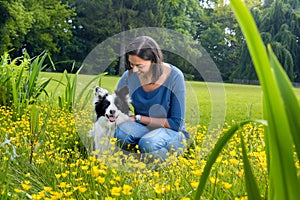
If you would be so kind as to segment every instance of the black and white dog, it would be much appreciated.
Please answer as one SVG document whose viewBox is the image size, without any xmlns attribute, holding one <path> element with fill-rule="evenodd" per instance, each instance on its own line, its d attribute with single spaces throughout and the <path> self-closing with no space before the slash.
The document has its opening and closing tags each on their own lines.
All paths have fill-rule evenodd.
<svg viewBox="0 0 300 200">
<path fill-rule="evenodd" d="M 129 120 L 129 117 L 131 113 L 130 108 L 130 103 L 129 90 L 127 86 L 115 91 L 113 94 L 109 94 L 107 90 L 103 88 L 97 86 L 94 90 L 94 94 L 95 96 L 93 101 L 96 118 L 93 129 L 89 131 L 89 136 L 94 138 L 94 151 L 97 157 L 101 157 L 102 154 L 106 151 L 110 151 L 112 146 L 111 140 L 114 136 L 115 130 L 118 125 L 124 122 Z"/>
</svg>

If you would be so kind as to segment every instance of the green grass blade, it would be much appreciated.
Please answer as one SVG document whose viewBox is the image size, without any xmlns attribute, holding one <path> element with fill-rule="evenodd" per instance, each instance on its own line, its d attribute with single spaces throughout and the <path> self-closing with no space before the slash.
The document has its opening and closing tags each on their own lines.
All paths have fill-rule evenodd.
<svg viewBox="0 0 300 200">
<path fill-rule="evenodd" d="M 300 136 L 299 132 L 300 128 L 300 120 L 298 120 L 298 119 L 300 115 L 300 107 L 296 96 L 294 92 L 293 87 L 287 75 L 283 69 L 277 58 L 273 52 L 270 46 L 268 46 L 269 57 L 273 71 L 281 93 L 281 96 L 283 100 L 285 107 L 288 119 L 289 124 L 294 142 L 296 149 L 299 162 L 300 160 Z"/>
<path fill-rule="evenodd" d="M 271 64 L 264 45 L 254 21 L 249 11 L 243 2 L 239 0 L 231 0 L 231 4 L 245 37 L 255 68 L 263 90 L 264 114 L 268 122 L 269 133 L 267 138 L 269 153 L 268 158 L 270 158 L 269 173 L 270 191 L 272 191 L 268 197 L 272 199 L 297 199 L 297 195 L 299 188 L 297 179 L 297 175 L 293 158 L 293 144 L 288 116 L 285 109 L 285 106 L 281 91 L 278 83 L 271 68 Z"/>
<path fill-rule="evenodd" d="M 76 73 L 73 78 L 72 86 L 71 103 L 73 109 L 74 107 L 75 101 L 75 97 L 77 88 L 77 84 L 78 74 Z"/>
<path fill-rule="evenodd" d="M 39 56 L 35 59 L 31 65 L 30 70 L 29 82 L 28 86 L 29 90 L 27 96 L 28 94 L 28 98 L 31 98 L 34 94 L 36 87 L 38 77 L 40 72 L 41 72 L 44 61 L 47 55 L 48 54 L 44 54 L 40 59 L 40 56 Z"/>
<path fill-rule="evenodd" d="M 201 196 L 203 192 L 208 178 L 212 167 L 218 157 L 220 153 L 224 147 L 232 137 L 237 130 L 242 126 L 250 122 L 254 122 L 255 121 L 248 120 L 237 124 L 235 124 L 227 131 L 223 133 L 223 134 L 218 140 L 210 155 L 209 156 L 200 179 L 196 194 L 195 199 L 200 199 Z"/>
<path fill-rule="evenodd" d="M 103 77 L 108 74 L 108 72 L 104 72 L 100 74 L 99 83 L 98 81 L 98 86 L 100 86 L 101 88 L 102 84 L 102 77 Z"/>
<path fill-rule="evenodd" d="M 38 67 L 39 57 L 37 57 L 32 63 L 30 67 L 29 75 L 28 80 L 28 90 L 26 92 L 26 98 L 29 99 L 32 95 L 34 91 L 37 78 L 39 71 Z"/>
<path fill-rule="evenodd" d="M 278 111 L 276 114 L 279 116 L 275 116 L 272 112 L 269 104 L 265 102 L 266 111 L 267 119 L 269 124 L 268 129 L 268 134 L 267 138 L 269 145 L 269 159 L 270 157 L 269 165 L 269 177 L 270 191 L 274 191 L 269 194 L 271 199 L 277 198 L 280 199 L 298 199 L 298 193 L 299 187 L 297 179 L 297 174 L 294 161 L 293 154 L 293 149 L 292 140 L 289 127 L 285 117 L 285 113 Z M 282 119 L 282 121 L 279 120 Z"/>
<path fill-rule="evenodd" d="M 243 157 L 244 168 L 245 174 L 245 182 L 248 195 L 249 200 L 250 199 L 254 199 L 256 200 L 261 199 L 259 188 L 256 181 L 248 158 L 247 153 L 245 146 L 244 140 L 242 134 L 240 134 L 242 151 Z"/>
<path fill-rule="evenodd" d="M 78 96 L 76 102 L 77 103 L 79 103 L 81 101 L 82 97 L 87 90 L 94 81 L 99 78 L 98 85 L 99 86 L 101 86 L 102 77 L 108 74 L 106 73 L 108 72 L 103 72 L 105 73 L 102 73 L 98 75 L 89 81 L 81 91 Z M 84 101 L 85 102 L 87 101 L 87 97 L 90 97 L 87 95 Z M 80 71 L 79 69 L 78 72 Z M 85 106 L 85 103 L 84 104 Z"/>
<path fill-rule="evenodd" d="M 17 109 L 19 108 L 19 98 L 17 90 L 17 87 L 14 79 L 12 79 L 11 82 L 12 88 L 13 100 L 13 104 L 16 110 Z"/>
<path fill-rule="evenodd" d="M 61 75 L 59 80 L 55 79 L 51 79 L 56 82 L 57 82 L 57 83 L 53 91 L 54 91 L 51 96 L 50 100 L 51 100 L 52 103 L 53 101 L 54 100 L 56 96 L 56 92 L 60 91 L 59 90 L 60 85 L 61 86 L 65 86 L 65 82 L 64 84 L 63 79 L 64 78 L 63 74 Z"/>
<path fill-rule="evenodd" d="M 100 77 L 102 76 L 100 75 L 99 75 L 95 77 L 90 80 L 81 91 L 76 99 L 76 103 L 79 103 L 81 101 L 82 97 L 85 93 L 87 91 L 88 87 L 90 87 L 91 84 Z"/>
<path fill-rule="evenodd" d="M 20 85 L 24 83 L 22 83 L 22 79 L 24 78 L 24 67 L 22 67 L 22 68 L 18 74 L 16 82 L 16 88 L 21 89 L 22 85 Z"/>
<path fill-rule="evenodd" d="M 67 72 L 66 69 L 63 74 L 64 74 L 64 76 L 66 79 L 65 91 L 65 95 L 64 99 L 66 106 L 67 104 L 68 110 L 70 106 L 70 100 L 71 102 L 70 98 L 72 94 L 70 93 L 72 92 L 71 83 L 70 77 Z"/>
<path fill-rule="evenodd" d="M 33 138 L 36 134 L 37 135 L 39 128 L 39 111 L 37 107 L 38 106 L 32 105 L 30 114 L 30 131 L 31 129 L 32 136 Z"/>
<path fill-rule="evenodd" d="M 48 79 L 43 82 L 38 86 L 37 91 L 34 95 L 33 98 L 35 98 L 35 99 L 39 97 L 39 96 L 43 91 L 46 95 L 47 97 L 48 95 L 48 94 L 46 90 L 45 89 L 50 82 L 51 82 L 52 78 L 50 78 Z"/>
</svg>

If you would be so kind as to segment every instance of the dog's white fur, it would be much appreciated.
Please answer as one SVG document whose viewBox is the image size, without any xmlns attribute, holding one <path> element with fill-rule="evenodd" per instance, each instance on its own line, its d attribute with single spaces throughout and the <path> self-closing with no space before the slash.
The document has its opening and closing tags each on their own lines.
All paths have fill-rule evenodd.
<svg viewBox="0 0 300 200">
<path fill-rule="evenodd" d="M 114 93 L 110 95 L 106 89 L 98 87 L 96 87 L 94 91 L 95 96 L 93 102 L 94 106 L 99 101 L 99 97 L 102 98 L 106 98 L 111 104 L 105 109 L 105 115 L 98 118 L 94 124 L 93 129 L 89 131 L 89 137 L 94 137 L 94 150 L 93 154 L 99 158 L 104 154 L 111 154 L 113 149 L 113 140 L 116 127 L 120 124 L 129 120 L 130 112 L 126 114 L 120 111 L 114 103 L 114 99 L 116 98 L 116 94 Z M 129 95 L 127 95 L 125 100 L 128 105 L 130 104 L 130 100 Z M 115 110 L 114 117 L 109 117 L 107 117 L 111 115 L 111 110 Z M 112 122 L 110 119 L 112 118 Z"/>
</svg>

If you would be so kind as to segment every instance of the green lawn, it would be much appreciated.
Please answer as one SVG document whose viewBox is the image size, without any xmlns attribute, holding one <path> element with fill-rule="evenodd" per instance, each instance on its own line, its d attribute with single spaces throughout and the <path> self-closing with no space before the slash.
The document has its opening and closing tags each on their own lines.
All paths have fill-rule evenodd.
<svg viewBox="0 0 300 200">
<path fill-rule="evenodd" d="M 37 107 L 30 105 L 25 110 L 25 114 L 18 118 L 16 113 L 4 106 L 0 108 L 0 180 L 0 193 L 1 199 L 82 199 L 168 199 L 189 200 L 194 199 L 199 181 L 209 154 L 215 143 L 218 135 L 227 131 L 233 124 L 231 120 L 240 121 L 247 118 L 261 118 L 262 113 L 261 98 L 261 90 L 259 86 L 244 85 L 195 82 L 186 82 L 187 90 L 187 113 L 186 120 L 188 124 L 187 129 L 191 134 L 196 144 L 194 148 L 190 148 L 181 156 L 171 155 L 166 162 L 162 163 L 158 169 L 152 170 L 152 162 L 148 165 L 136 159 L 135 155 L 124 155 L 118 151 L 113 155 L 108 154 L 99 159 L 87 155 L 87 147 L 83 142 L 89 132 L 77 128 L 82 127 L 88 130 L 92 128 L 90 109 L 70 111 L 59 108 L 56 95 L 63 95 L 63 87 L 56 88 L 57 84 L 54 80 L 46 89 L 49 94 L 54 94 L 55 99 L 49 98 Z M 246 199 L 245 181 L 239 133 L 235 134 L 222 151 L 215 163 L 209 176 L 208 182 L 204 190 L 203 199 L 232 199 L 239 200 Z M 260 192 L 264 195 L 268 185 L 268 176 L 264 137 L 264 130 L 262 124 L 250 123 L 241 128 L 240 132 L 244 137 L 249 157 L 253 167 L 253 171 L 257 179 Z M 102 86 L 110 91 L 114 91 L 119 77 L 105 76 L 102 80 Z M 78 79 L 78 93 L 94 76 L 80 75 Z M 223 117 L 222 129 L 217 129 L 216 133 L 207 129 L 207 124 L 220 122 L 219 117 Z M 62 74 L 54 73 L 41 73 L 46 78 L 60 79 Z M 90 93 L 99 81 L 95 81 L 89 89 Z M 215 95 L 221 90 L 224 86 L 223 100 L 221 95 Z M 295 89 L 298 97 L 300 96 L 300 89 Z M 8 140 L 7 145 L 1 142 Z M 299 161 L 296 165 L 300 170 Z M 33 111 L 38 112 L 35 116 Z M 37 127 L 38 133 L 34 132 Z"/>
<path fill-rule="evenodd" d="M 212 83 L 208 84 L 204 82 L 190 81 L 186 82 L 187 93 L 186 104 L 187 104 L 186 113 L 186 122 L 191 125 L 201 124 L 202 125 L 208 125 L 216 118 L 212 119 L 212 108 L 216 114 L 217 118 L 225 114 L 225 122 L 239 121 L 251 118 L 260 119 L 262 118 L 262 94 L 260 86 L 249 85 L 231 84 L 226 83 L 222 84 L 216 83 Z M 101 82 L 102 86 L 111 92 L 115 89 L 119 79 L 117 76 L 104 76 Z M 78 92 L 95 76 L 89 75 L 80 75 L 78 79 Z M 214 99 L 214 106 L 212 106 L 212 97 L 215 98 L 213 94 L 215 91 L 215 84 L 225 88 L 224 89 L 225 99 L 221 98 Z M 41 77 L 51 78 L 59 80 L 63 74 L 57 73 L 47 73 L 43 72 Z M 53 81 L 47 88 L 47 91 L 53 91 L 56 87 L 57 83 Z M 300 88 L 294 88 L 299 100 L 300 100 Z M 98 85 L 97 81 L 95 81 L 90 88 L 91 93 L 94 86 Z M 59 94 L 63 91 L 57 90 L 55 94 Z"/>
</svg>

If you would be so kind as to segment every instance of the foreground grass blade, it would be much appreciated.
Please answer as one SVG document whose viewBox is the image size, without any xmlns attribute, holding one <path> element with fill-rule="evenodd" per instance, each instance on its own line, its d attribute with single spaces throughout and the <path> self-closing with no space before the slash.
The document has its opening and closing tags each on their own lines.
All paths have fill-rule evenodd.
<svg viewBox="0 0 300 200">
<path fill-rule="evenodd" d="M 37 88 L 37 81 L 40 73 L 42 69 L 42 66 L 47 55 L 48 54 L 45 54 L 41 57 L 39 56 L 35 58 L 30 67 L 29 74 L 27 97 L 25 98 L 29 99 L 34 96 L 35 91 Z"/>
<path fill-rule="evenodd" d="M 30 125 L 31 137 L 30 141 L 31 151 L 29 160 L 31 165 L 33 160 L 33 156 L 35 145 L 35 141 L 38 136 L 39 130 L 39 110 L 36 105 L 32 105 L 30 112 Z"/>
<path fill-rule="evenodd" d="M 240 133 L 242 151 L 243 157 L 244 168 L 245 174 L 245 182 L 248 195 L 248 198 L 251 199 L 257 199 L 255 200 L 261 199 L 259 188 L 255 179 L 255 177 L 253 174 L 253 172 L 248 158 L 247 153 L 245 146 L 244 139 L 242 135 Z"/>
<path fill-rule="evenodd" d="M 300 128 L 300 122 L 299 118 L 300 114 L 300 106 L 298 102 L 297 98 L 294 92 L 293 87 L 287 75 L 281 66 L 277 58 L 273 52 L 270 46 L 268 46 L 269 57 L 275 76 L 276 80 L 278 83 L 279 89 L 280 87 L 281 96 L 283 100 L 287 115 L 289 120 L 288 120 L 294 142 L 296 149 L 296 150 L 299 162 L 300 160 L 300 136 L 299 132 Z"/>
<path fill-rule="evenodd" d="M 231 0 L 231 5 L 243 32 L 260 82 L 263 90 L 264 114 L 268 123 L 268 136 L 267 140 L 269 153 L 268 158 L 270 158 L 269 162 L 269 183 L 270 186 L 269 199 L 297 199 L 299 187 L 297 179 L 297 174 L 293 157 L 293 151 L 292 128 L 290 125 L 289 121 L 295 119 L 290 119 L 286 111 L 284 102 L 281 91 L 289 86 L 279 87 L 278 78 L 275 78 L 272 68 L 277 67 L 270 64 L 274 65 L 274 62 L 270 63 L 268 55 L 253 18 L 244 3 L 239 0 Z"/>
<path fill-rule="evenodd" d="M 232 137 L 237 130 L 242 126 L 253 121 L 248 120 L 237 124 L 234 124 L 228 131 L 224 132 L 215 145 L 208 159 L 204 168 L 204 170 L 200 178 L 200 179 L 196 194 L 195 199 L 199 199 L 203 192 L 209 175 L 212 167 L 218 157 L 220 153 L 224 147 Z"/>
</svg>

